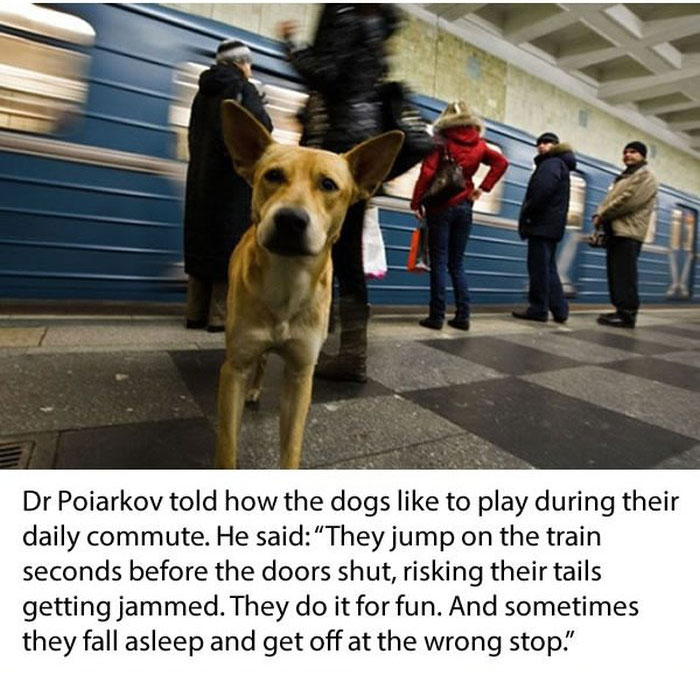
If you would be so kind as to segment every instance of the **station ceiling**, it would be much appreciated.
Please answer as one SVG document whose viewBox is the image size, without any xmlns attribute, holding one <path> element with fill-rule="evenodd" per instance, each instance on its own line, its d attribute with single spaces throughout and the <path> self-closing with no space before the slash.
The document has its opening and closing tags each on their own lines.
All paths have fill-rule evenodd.
<svg viewBox="0 0 700 674">
<path fill-rule="evenodd" d="M 486 44 L 478 45 L 497 54 L 490 47 L 502 42 L 529 58 L 522 63 L 533 63 L 533 56 L 580 83 L 595 96 L 598 102 L 622 112 L 632 112 L 645 118 L 651 126 L 675 137 L 678 144 L 697 153 L 700 149 L 700 4 L 553 4 L 507 3 L 503 4 L 419 3 L 421 10 L 447 24 L 457 33 L 469 38 L 476 30 L 487 36 Z"/>
</svg>

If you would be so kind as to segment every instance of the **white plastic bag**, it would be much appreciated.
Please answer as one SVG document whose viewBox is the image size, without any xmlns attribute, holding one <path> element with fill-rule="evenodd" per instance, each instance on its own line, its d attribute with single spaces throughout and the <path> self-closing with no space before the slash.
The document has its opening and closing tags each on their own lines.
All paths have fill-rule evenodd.
<svg viewBox="0 0 700 674">
<path fill-rule="evenodd" d="M 363 266 L 366 278 L 380 279 L 384 277 L 388 270 L 384 243 L 379 224 L 379 209 L 376 207 L 366 208 L 364 219 L 362 240 L 363 252 Z"/>
</svg>

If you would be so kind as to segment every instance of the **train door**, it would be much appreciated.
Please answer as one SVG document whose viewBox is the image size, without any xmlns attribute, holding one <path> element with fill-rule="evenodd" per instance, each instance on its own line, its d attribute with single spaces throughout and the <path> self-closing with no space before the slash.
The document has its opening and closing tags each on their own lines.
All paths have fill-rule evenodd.
<svg viewBox="0 0 700 674">
<path fill-rule="evenodd" d="M 580 173 L 570 173 L 570 200 L 565 232 L 563 239 L 559 246 L 557 265 L 563 288 L 566 297 L 575 297 L 577 293 L 577 285 L 579 274 L 578 266 L 580 257 L 578 252 L 583 230 L 586 192 L 586 181 Z"/>
<path fill-rule="evenodd" d="M 672 210 L 670 228 L 670 238 L 668 252 L 670 283 L 666 293 L 666 298 L 674 300 L 691 300 L 693 293 L 696 250 L 698 211 L 678 203 Z"/>
</svg>

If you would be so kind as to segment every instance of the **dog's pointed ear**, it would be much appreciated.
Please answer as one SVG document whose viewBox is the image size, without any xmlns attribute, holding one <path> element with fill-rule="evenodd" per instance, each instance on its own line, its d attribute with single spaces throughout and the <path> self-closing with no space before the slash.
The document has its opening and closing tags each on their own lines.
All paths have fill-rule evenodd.
<svg viewBox="0 0 700 674">
<path fill-rule="evenodd" d="M 224 100 L 221 104 L 221 117 L 223 138 L 236 170 L 248 183 L 252 184 L 255 165 L 270 144 L 274 142 L 266 128 L 252 115 L 243 107 L 233 100 Z"/>
<path fill-rule="evenodd" d="M 372 138 L 356 146 L 343 155 L 348 163 L 357 187 L 356 201 L 368 199 L 379 187 L 389 172 L 403 143 L 404 135 L 401 131 L 393 130 Z"/>
</svg>

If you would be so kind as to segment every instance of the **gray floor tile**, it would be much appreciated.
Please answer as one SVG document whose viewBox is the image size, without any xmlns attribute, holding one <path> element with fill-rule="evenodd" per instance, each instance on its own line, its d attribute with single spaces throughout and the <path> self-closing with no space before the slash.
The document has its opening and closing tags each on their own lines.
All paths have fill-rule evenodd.
<svg viewBox="0 0 700 674">
<path fill-rule="evenodd" d="M 491 443 L 471 433 L 462 433 L 455 436 L 447 437 L 401 449 L 336 463 L 328 467 L 346 469 L 532 469 L 531 465 L 521 459 L 498 448 Z"/>
<path fill-rule="evenodd" d="M 655 356 L 655 358 L 677 363 L 690 367 L 700 368 L 700 352 L 696 351 L 684 351 L 682 352 L 674 352 Z"/>
<path fill-rule="evenodd" d="M 199 406 L 209 418 L 213 419 L 216 414 L 216 405 L 219 370 L 224 360 L 224 351 L 221 349 L 200 351 L 175 351 L 170 354 L 182 378 Z M 381 384 L 372 380 L 362 384 L 350 382 L 331 382 L 315 377 L 312 394 L 312 403 L 327 402 L 342 399 L 388 395 L 393 393 Z M 276 414 L 279 408 L 279 399 L 283 376 L 283 360 L 275 354 L 270 354 L 267 362 L 260 401 L 260 411 Z"/>
<path fill-rule="evenodd" d="M 39 345 L 46 331 L 46 327 L 0 327 L 0 348 L 17 347 L 33 347 Z"/>
<path fill-rule="evenodd" d="M 440 341 L 430 340 L 424 343 L 438 350 L 455 355 L 474 363 L 480 364 L 503 374 L 515 375 L 571 367 L 578 364 L 575 360 L 547 353 L 540 350 L 507 342 L 497 338 L 481 337 Z"/>
<path fill-rule="evenodd" d="M 417 391 L 406 394 L 413 401 L 538 468 L 580 469 L 593 468 L 650 468 L 670 456 L 686 451 L 696 444 L 695 440 L 636 420 L 518 378 L 508 378 L 431 390 Z M 531 376 L 545 377 L 553 372 Z"/>
<path fill-rule="evenodd" d="M 590 342 L 604 347 L 608 347 L 628 352 L 644 355 L 655 355 L 677 350 L 671 346 L 655 343 L 653 341 L 643 340 L 637 330 L 618 329 L 612 328 L 602 329 L 580 330 L 565 334 L 567 337 Z"/>
<path fill-rule="evenodd" d="M 518 320 L 510 317 L 500 319 L 496 318 L 480 318 L 471 322 L 469 333 L 470 336 L 485 336 L 507 334 L 518 334 L 531 332 L 534 326 L 529 323 Z M 464 333 L 451 329 L 449 326 L 445 325 L 444 330 L 458 337 L 463 337 Z M 558 328 L 557 324 L 553 324 L 547 328 Z"/>
<path fill-rule="evenodd" d="M 700 469 L 700 445 L 697 445 L 689 450 L 680 454 L 671 457 L 661 462 L 655 467 L 661 469 L 691 469 L 695 470 Z"/>
<path fill-rule="evenodd" d="M 654 326 L 656 329 L 663 330 L 669 329 L 672 333 L 676 330 L 683 330 L 686 334 L 685 336 L 698 339 L 700 336 L 700 322 L 694 322 L 690 320 L 679 318 L 667 319 Z"/>
<path fill-rule="evenodd" d="M 674 348 L 674 350 L 687 350 L 700 348 L 700 340 L 686 336 L 682 336 L 658 329 L 659 326 L 645 328 L 636 328 L 634 331 L 637 338 L 648 342 L 652 342 Z"/>
<path fill-rule="evenodd" d="M 212 343 L 223 347 L 225 337 L 220 333 L 212 334 L 202 330 L 186 330 L 180 320 L 156 321 L 122 321 L 116 320 L 87 325 L 62 323 L 49 325 L 42 344 L 48 347 L 79 345 L 83 347 L 96 346 L 142 346 L 151 348 L 155 345 L 163 345 L 163 350 L 181 342 L 199 342 Z"/>
<path fill-rule="evenodd" d="M 593 366 L 585 366 L 580 368 L 529 375 L 523 378 L 539 385 L 639 420 L 690 437 L 700 439 L 700 394 L 610 369 Z"/>
<path fill-rule="evenodd" d="M 109 353 L 113 353 L 118 352 L 122 353 L 155 352 L 160 352 L 172 350 L 199 350 L 200 346 L 195 343 L 157 343 L 159 344 L 138 345 L 140 344 L 104 345 L 97 345 L 85 346 L 75 345 L 53 346 L 29 347 L 25 349 L 25 353 L 32 355 L 53 354 Z M 221 349 L 221 345 L 217 345 L 217 348 Z"/>
<path fill-rule="evenodd" d="M 623 350 L 592 343 L 584 340 L 577 340 L 575 331 L 572 335 L 564 336 L 560 333 L 539 331 L 532 334 L 506 335 L 499 335 L 498 339 L 521 345 L 555 355 L 586 363 L 604 363 L 613 361 L 638 357 L 637 355 Z"/>
<path fill-rule="evenodd" d="M 681 337 L 695 341 L 697 345 L 696 348 L 700 348 L 700 326 L 695 326 L 691 324 L 683 324 L 679 325 L 675 324 L 665 324 L 655 326 L 649 331 L 664 333 Z"/>
<path fill-rule="evenodd" d="M 419 342 L 394 342 L 370 345 L 368 365 L 370 374 L 372 379 L 397 392 L 427 388 L 433 388 L 455 384 L 460 384 L 505 376 L 488 367 L 467 361 L 459 357 L 431 347 Z"/>
<path fill-rule="evenodd" d="M 362 398 L 315 404 L 311 406 L 306 429 L 301 463 L 304 468 L 325 467 L 355 459 L 359 463 L 379 453 L 393 451 L 459 434 L 460 428 L 441 417 L 397 395 L 378 398 Z M 277 415 L 245 410 L 240 441 L 239 468 L 271 468 L 277 466 L 279 441 Z"/>
<path fill-rule="evenodd" d="M 0 359 L 0 428 L 4 434 L 68 429 L 200 416 L 200 412 L 166 353 L 110 353 L 106 354 L 76 354 L 20 356 Z"/>
<path fill-rule="evenodd" d="M 700 393 L 700 369 L 690 368 L 685 365 L 653 357 L 629 359 L 605 364 L 607 368 L 681 388 Z M 700 414 L 700 408 L 697 413 Z"/>
<path fill-rule="evenodd" d="M 181 420 L 123 425 L 64 432 L 60 434 L 56 456 L 55 467 L 61 469 L 151 469 L 212 468 L 215 440 L 214 431 L 205 418 Z"/>
</svg>

